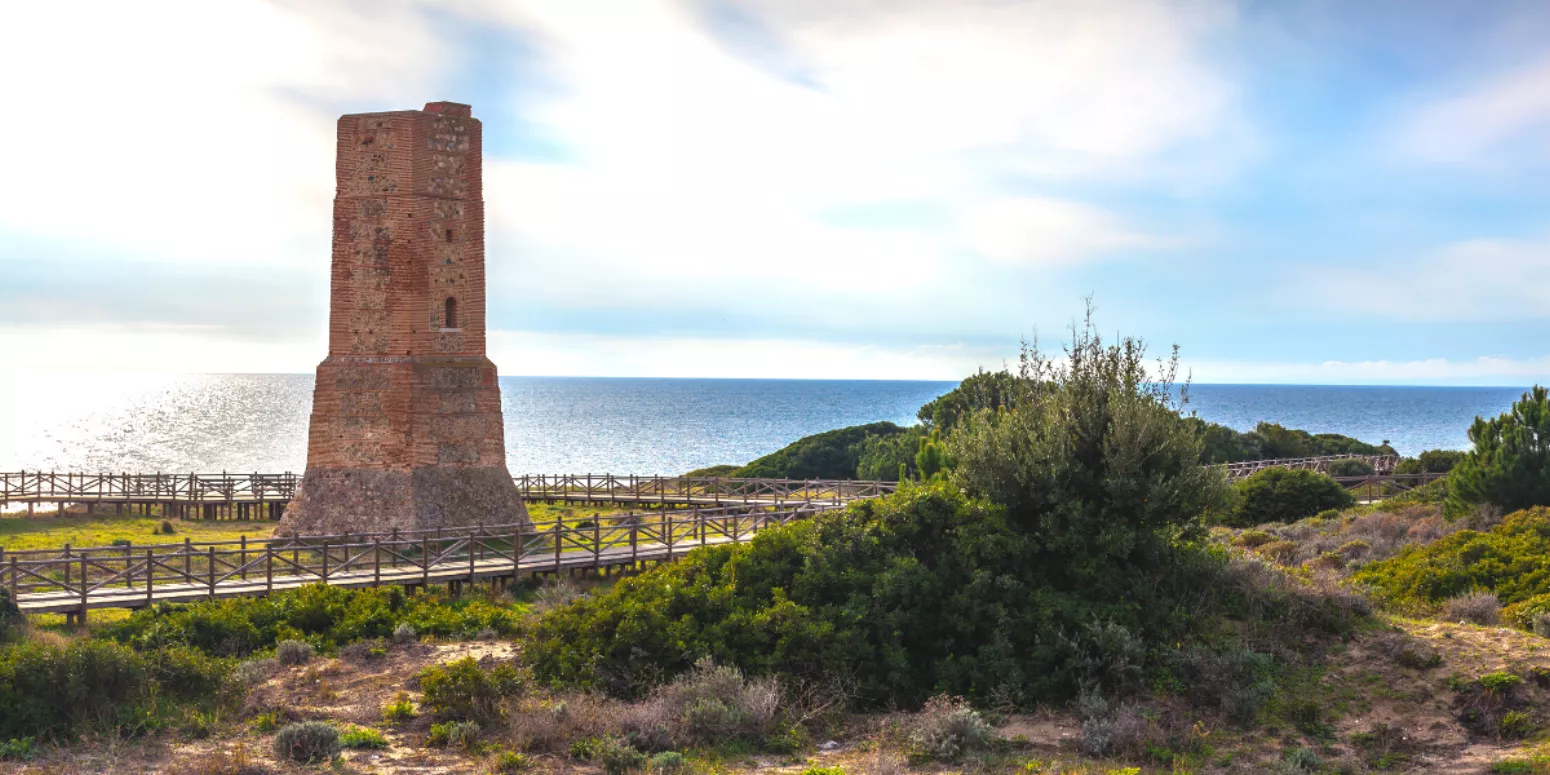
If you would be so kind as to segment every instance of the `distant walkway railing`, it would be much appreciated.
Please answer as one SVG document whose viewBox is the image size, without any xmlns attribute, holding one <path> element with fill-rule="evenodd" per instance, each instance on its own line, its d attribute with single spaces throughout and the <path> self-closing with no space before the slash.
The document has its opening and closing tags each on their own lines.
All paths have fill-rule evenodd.
<svg viewBox="0 0 1550 775">
<path fill-rule="evenodd" d="M 631 566 L 644 561 L 668 561 L 697 547 L 746 541 L 764 529 L 833 509 L 829 504 L 780 509 L 739 507 L 635 513 L 578 519 L 538 521 L 527 527 L 517 524 L 269 539 L 136 545 L 126 542 L 106 547 L 0 551 L 0 583 L 26 613 L 63 612 L 82 620 L 92 608 L 137 608 L 160 602 L 177 602 L 263 594 L 319 582 L 346 587 L 472 583 L 481 579 L 514 579 L 521 574 L 556 573 L 571 569 Z"/>
<path fill-rule="evenodd" d="M 1364 462 L 1373 468 L 1375 474 L 1384 475 L 1392 474 L 1400 458 L 1397 456 L 1379 455 L 1341 454 L 1334 455 L 1294 458 L 1271 459 L 1220 464 L 1217 466 L 1226 470 L 1230 479 L 1238 479 L 1252 474 L 1260 470 L 1274 467 L 1296 469 L 1309 469 L 1327 473 L 1331 464 L 1340 461 L 1354 460 Z"/>
<path fill-rule="evenodd" d="M 219 473 L 92 474 L 25 471 L 0 474 L 0 509 L 12 503 L 39 504 L 85 504 L 90 511 L 100 504 L 149 513 L 151 505 L 160 506 L 168 516 L 241 519 L 278 518 L 301 482 L 297 474 Z M 868 481 L 652 476 L 597 474 L 559 474 L 514 476 L 519 495 L 528 500 L 669 506 L 763 505 L 768 506 L 796 503 L 823 503 L 834 505 L 893 492 L 897 483 Z"/>
<path fill-rule="evenodd" d="M 90 511 L 100 504 L 150 513 L 150 506 L 159 506 L 166 516 L 247 519 L 278 519 L 301 481 L 295 473 L 207 473 L 97 474 L 24 471 L 0 473 L 0 508 L 23 502 L 31 511 L 36 504 L 84 504 Z M 824 503 L 834 505 L 887 494 L 896 488 L 896 483 L 872 481 L 619 475 L 590 474 L 530 474 L 513 477 L 520 495 L 526 500 L 670 506 L 775 505 L 798 503 Z M 1233 481 L 1269 467 L 1312 469 L 1327 473 L 1336 461 L 1357 460 L 1369 464 L 1377 476 L 1392 477 L 1398 456 L 1347 454 L 1298 458 L 1245 461 L 1218 465 Z"/>
</svg>

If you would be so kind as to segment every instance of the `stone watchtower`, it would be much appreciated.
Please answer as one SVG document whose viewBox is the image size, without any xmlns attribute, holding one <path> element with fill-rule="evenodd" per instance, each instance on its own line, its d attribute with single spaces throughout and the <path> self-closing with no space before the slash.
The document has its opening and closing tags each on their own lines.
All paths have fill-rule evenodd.
<svg viewBox="0 0 1550 775">
<path fill-rule="evenodd" d="M 348 115 L 339 119 L 333 228 L 329 353 L 317 370 L 305 476 L 283 519 L 280 532 L 306 535 L 527 521 L 526 511 L 505 465 L 502 413 L 495 366 L 485 354 L 484 216 L 481 177 L 481 125 L 467 105 L 434 101 L 421 110 Z"/>
</svg>

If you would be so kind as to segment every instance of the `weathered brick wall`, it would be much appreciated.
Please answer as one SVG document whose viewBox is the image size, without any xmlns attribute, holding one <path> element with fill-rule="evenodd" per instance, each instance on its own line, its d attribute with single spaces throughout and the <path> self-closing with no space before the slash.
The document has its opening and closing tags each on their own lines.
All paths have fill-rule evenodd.
<svg viewBox="0 0 1550 775">
<path fill-rule="evenodd" d="M 495 366 L 485 357 L 484 249 L 480 123 L 465 105 L 432 102 L 423 110 L 342 116 L 338 132 L 328 359 L 319 365 L 309 437 L 308 471 L 287 522 L 316 522 L 314 515 L 341 510 L 444 510 L 448 506 L 420 503 L 431 494 L 411 483 L 390 484 L 378 475 L 354 477 L 392 494 L 362 494 L 358 505 L 336 503 L 351 496 L 339 472 L 416 472 L 425 469 L 498 469 L 505 478 L 503 427 Z M 474 495 L 475 504 L 457 507 L 508 509 L 515 490 L 510 493 Z M 436 499 L 464 501 L 446 471 L 437 471 Z M 470 475 L 484 489 L 496 477 Z M 446 320 L 449 298 L 455 306 L 456 321 Z M 404 497 L 414 502 L 408 507 L 393 505 Z M 321 486 L 326 471 L 332 484 Z M 330 503 L 319 502 L 326 489 Z"/>
</svg>

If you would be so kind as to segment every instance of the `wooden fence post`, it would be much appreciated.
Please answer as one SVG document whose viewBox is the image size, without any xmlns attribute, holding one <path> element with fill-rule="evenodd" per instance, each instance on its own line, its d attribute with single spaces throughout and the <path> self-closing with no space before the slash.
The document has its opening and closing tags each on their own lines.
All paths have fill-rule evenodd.
<svg viewBox="0 0 1550 775">
<path fill-rule="evenodd" d="M 554 572 L 557 577 L 560 570 L 561 562 L 561 529 L 562 523 L 561 519 L 557 517 L 554 526 Z"/>
<path fill-rule="evenodd" d="M 208 564 L 207 571 L 209 594 L 211 600 L 215 599 L 216 582 L 215 578 L 216 574 L 216 550 L 214 546 L 209 546 L 208 551 L 207 560 Z"/>
<path fill-rule="evenodd" d="M 266 594 L 272 592 L 273 588 L 273 571 L 274 549 L 273 544 L 266 544 L 265 549 L 266 561 Z"/>
<path fill-rule="evenodd" d="M 154 600 L 153 596 L 154 576 L 154 550 L 147 548 L 146 553 L 147 576 L 146 583 L 146 600 L 147 606 L 151 605 Z"/>
<path fill-rule="evenodd" d="M 373 538 L 373 587 L 380 586 L 381 564 L 381 543 L 380 538 Z"/>
<path fill-rule="evenodd" d="M 327 583 L 329 571 L 329 542 L 325 539 L 322 544 L 321 576 L 323 583 Z"/>
</svg>

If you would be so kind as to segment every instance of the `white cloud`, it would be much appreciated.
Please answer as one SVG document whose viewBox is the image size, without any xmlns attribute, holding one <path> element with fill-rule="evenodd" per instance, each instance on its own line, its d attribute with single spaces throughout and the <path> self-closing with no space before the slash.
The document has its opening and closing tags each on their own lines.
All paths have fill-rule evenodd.
<svg viewBox="0 0 1550 775">
<path fill-rule="evenodd" d="M 429 92 L 452 42 L 435 38 L 421 11 L 403 2 L 276 4 L 255 1 L 149 0 L 139 2 L 81 1 L 7 4 L 0 14 L 0 70 L 8 111 L 0 130 L 0 147 L 7 148 L 5 184 L 0 187 L 0 230 L 81 241 L 109 254 L 135 253 L 152 260 L 297 264 L 327 261 L 335 117 L 322 103 L 344 101 L 417 107 Z"/>
<path fill-rule="evenodd" d="M 1431 162 L 1484 164 L 1488 166 L 1506 167 L 1522 164 L 1526 152 L 1539 159 L 1547 158 L 1545 137 L 1550 136 L 1550 56 L 1533 63 L 1494 74 L 1472 85 L 1461 93 L 1439 98 L 1421 107 L 1408 117 L 1403 128 L 1401 147 L 1417 157 Z"/>
<path fill-rule="evenodd" d="M 1125 248 L 1163 248 L 1179 241 L 1132 231 L 1112 215 L 1098 208 L 1076 202 L 1037 197 L 1002 198 L 965 210 L 963 226 L 967 239 L 982 255 L 999 261 L 1041 263 L 1065 263 L 1100 255 L 1107 251 Z"/>
<path fill-rule="evenodd" d="M 1433 358 L 1403 361 L 1382 360 L 1305 362 L 1193 361 L 1187 364 L 1196 383 L 1258 383 L 1327 385 L 1331 384 L 1518 385 L 1550 381 L 1550 355 L 1520 358 L 1483 356 L 1471 359 Z"/>
<path fill-rule="evenodd" d="M 1235 123 L 1231 84 L 1204 61 L 1203 44 L 1232 20 L 1216 6 L 1199 3 L 918 3 L 900 7 L 769 2 L 746 6 L 788 48 L 778 69 L 740 55 L 679 4 L 533 3 L 485 7 L 481 12 L 537 32 L 559 88 L 525 115 L 569 150 L 566 163 L 487 163 L 492 239 L 519 245 L 523 263 L 557 265 L 551 279 L 585 265 L 607 295 L 610 278 L 630 293 L 691 285 L 712 292 L 736 292 L 755 280 L 768 292 L 843 289 L 856 303 L 884 305 L 899 291 L 939 287 L 969 257 L 1051 264 L 1082 262 L 1122 249 L 1146 249 L 1178 241 L 1148 234 L 1095 204 L 1019 190 L 1028 181 L 1134 181 L 1163 175 L 1182 150 L 1209 143 L 1217 153 Z M 877 205 L 901 205 L 936 216 L 917 223 L 898 218 L 863 228 L 848 228 L 823 218 L 827 212 Z"/>
<path fill-rule="evenodd" d="M 1300 268 L 1285 299 L 1296 304 L 1315 303 L 1327 309 L 1374 316 L 1397 321 L 1486 321 L 1493 322 L 1542 319 L 1550 315 L 1550 239 L 1532 240 L 1476 239 L 1453 243 L 1424 255 L 1353 269 L 1338 267 Z"/>
</svg>

